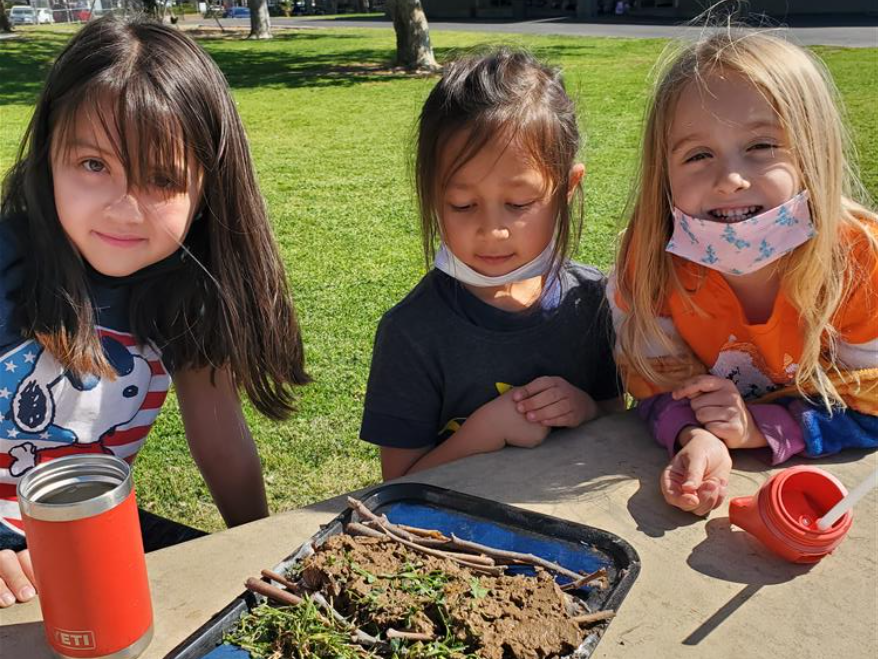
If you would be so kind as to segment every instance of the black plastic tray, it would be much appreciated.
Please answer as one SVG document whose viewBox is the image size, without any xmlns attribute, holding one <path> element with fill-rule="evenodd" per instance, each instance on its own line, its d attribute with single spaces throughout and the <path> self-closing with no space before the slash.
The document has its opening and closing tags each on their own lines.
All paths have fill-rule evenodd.
<svg viewBox="0 0 878 659">
<path fill-rule="evenodd" d="M 605 531 L 438 487 L 415 483 L 403 483 L 379 487 L 361 499 L 367 507 L 379 514 L 386 514 L 392 522 L 437 529 L 445 533 L 498 548 L 535 554 L 575 571 L 588 572 L 606 566 L 610 588 L 604 591 L 585 588 L 571 593 L 588 603 L 590 610 L 618 609 L 639 573 L 640 561 L 634 549 L 622 539 Z M 223 635 L 235 626 L 240 618 L 263 601 L 262 597 L 246 591 L 232 602 L 168 654 L 164 659 L 246 659 L 251 655 L 239 648 L 222 644 Z M 340 533 L 351 518 L 352 510 L 346 509 L 273 570 L 281 573 L 297 562 L 311 543 L 318 547 L 329 537 Z M 600 632 L 592 631 L 574 655 L 578 659 L 589 658 L 600 638 Z"/>
</svg>

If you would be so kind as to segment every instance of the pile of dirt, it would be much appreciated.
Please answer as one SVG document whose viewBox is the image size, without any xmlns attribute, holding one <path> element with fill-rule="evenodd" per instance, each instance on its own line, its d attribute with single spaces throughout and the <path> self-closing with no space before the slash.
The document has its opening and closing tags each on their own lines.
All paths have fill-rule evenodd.
<svg viewBox="0 0 878 659">
<path fill-rule="evenodd" d="M 466 644 L 469 651 L 485 659 L 544 659 L 571 654 L 582 641 L 583 633 L 575 621 L 572 600 L 561 591 L 550 574 L 537 567 L 535 576 L 495 576 L 474 571 L 451 560 L 417 552 L 389 538 L 338 535 L 330 538 L 299 565 L 300 584 L 308 591 L 319 592 L 334 604 L 335 609 L 365 632 L 378 635 L 391 629 L 438 638 L 449 636 Z"/>
</svg>

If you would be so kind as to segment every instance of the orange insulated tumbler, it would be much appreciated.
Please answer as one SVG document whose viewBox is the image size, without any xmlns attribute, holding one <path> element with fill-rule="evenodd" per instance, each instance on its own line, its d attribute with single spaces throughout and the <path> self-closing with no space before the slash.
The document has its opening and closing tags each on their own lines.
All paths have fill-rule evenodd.
<svg viewBox="0 0 878 659">
<path fill-rule="evenodd" d="M 63 457 L 41 464 L 28 473 L 18 484 L 18 498 L 34 572 L 48 642 L 57 657 L 75 659 L 133 659 L 143 652 L 152 638 L 152 608 L 137 508 L 129 464 L 114 456 L 89 454 Z"/>
</svg>

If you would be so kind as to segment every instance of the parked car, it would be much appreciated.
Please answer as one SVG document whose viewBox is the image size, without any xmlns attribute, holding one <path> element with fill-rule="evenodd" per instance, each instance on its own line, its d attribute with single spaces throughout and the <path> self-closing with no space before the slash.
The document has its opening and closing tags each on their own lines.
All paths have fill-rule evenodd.
<svg viewBox="0 0 878 659">
<path fill-rule="evenodd" d="M 238 19 L 250 18 L 250 11 L 249 7 L 236 7 L 238 6 L 229 8 L 224 15 L 225 18 Z"/>
<path fill-rule="evenodd" d="M 13 6 L 8 15 L 10 20 L 13 25 L 35 25 L 37 22 L 37 15 L 35 10 L 29 6 Z"/>
</svg>

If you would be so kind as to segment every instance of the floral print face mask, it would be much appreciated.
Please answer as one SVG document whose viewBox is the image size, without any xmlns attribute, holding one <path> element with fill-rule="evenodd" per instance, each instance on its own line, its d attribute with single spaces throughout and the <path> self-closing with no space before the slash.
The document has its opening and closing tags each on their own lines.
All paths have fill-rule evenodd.
<svg viewBox="0 0 878 659">
<path fill-rule="evenodd" d="M 757 271 L 803 244 L 816 234 L 811 218 L 808 202 L 809 196 L 807 191 L 803 191 L 783 204 L 746 220 L 732 223 L 695 218 L 674 207 L 674 232 L 665 250 L 683 258 L 730 275 L 744 275 Z"/>
</svg>

